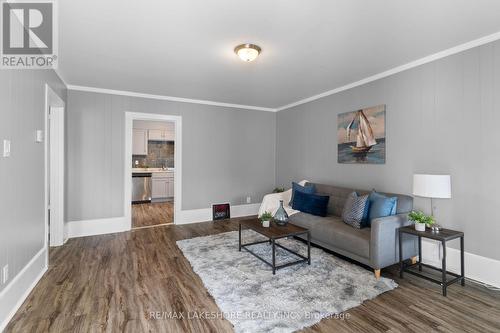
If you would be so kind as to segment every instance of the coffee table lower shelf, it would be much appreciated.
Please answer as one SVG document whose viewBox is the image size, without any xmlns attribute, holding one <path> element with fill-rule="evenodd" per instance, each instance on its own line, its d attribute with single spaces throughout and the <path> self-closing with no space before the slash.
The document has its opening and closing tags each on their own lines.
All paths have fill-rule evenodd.
<svg viewBox="0 0 500 333">
<path fill-rule="evenodd" d="M 241 234 L 242 229 L 240 223 L 239 230 L 239 252 L 243 249 L 245 250 L 272 268 L 273 275 L 276 274 L 276 270 L 285 268 L 290 266 L 299 264 L 307 262 L 310 266 L 311 262 L 311 252 L 310 231 L 308 230 L 301 232 L 290 234 L 280 237 L 271 237 L 267 240 L 254 242 L 243 244 Z M 277 239 L 301 235 L 307 234 L 307 257 L 300 254 L 276 242 Z M 272 263 L 266 260 L 254 252 L 248 247 L 260 244 L 268 243 L 272 245 Z M 298 260 L 279 265 L 276 264 L 276 246 L 300 258 L 302 258 Z"/>
</svg>

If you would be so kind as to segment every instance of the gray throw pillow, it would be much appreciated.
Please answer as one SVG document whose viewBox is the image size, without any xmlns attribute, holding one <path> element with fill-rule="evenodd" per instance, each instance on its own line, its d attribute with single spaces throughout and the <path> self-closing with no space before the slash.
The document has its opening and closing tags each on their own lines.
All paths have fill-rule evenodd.
<svg viewBox="0 0 500 333">
<path fill-rule="evenodd" d="M 352 192 L 348 197 L 346 201 L 343 209 L 342 218 L 345 223 L 351 225 L 351 226 L 359 229 L 363 227 L 363 221 L 365 210 L 368 204 L 368 195 L 358 196 L 356 192 Z"/>
</svg>

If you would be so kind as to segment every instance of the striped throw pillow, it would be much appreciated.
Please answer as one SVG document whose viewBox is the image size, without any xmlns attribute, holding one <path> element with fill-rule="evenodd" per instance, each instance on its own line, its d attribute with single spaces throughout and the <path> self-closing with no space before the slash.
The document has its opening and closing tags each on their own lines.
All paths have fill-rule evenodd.
<svg viewBox="0 0 500 333">
<path fill-rule="evenodd" d="M 346 201 L 343 209 L 342 218 L 345 223 L 351 225 L 352 227 L 360 229 L 360 228 L 364 227 L 364 223 L 363 219 L 368 203 L 368 195 L 358 196 L 356 192 L 352 192 L 348 197 Z"/>
</svg>

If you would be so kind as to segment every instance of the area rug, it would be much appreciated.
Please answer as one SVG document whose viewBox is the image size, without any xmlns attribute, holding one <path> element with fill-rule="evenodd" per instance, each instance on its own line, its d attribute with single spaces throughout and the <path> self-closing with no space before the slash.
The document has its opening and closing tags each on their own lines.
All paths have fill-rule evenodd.
<svg viewBox="0 0 500 333">
<path fill-rule="evenodd" d="M 345 321 L 345 311 L 396 287 L 394 280 L 383 278 L 377 280 L 373 273 L 361 267 L 338 258 L 318 248 L 311 248 L 312 261 L 310 266 L 305 263 L 278 270 L 274 276 L 270 267 L 245 250 L 238 252 L 238 232 L 234 231 L 220 234 L 178 241 L 177 244 L 221 310 L 221 314 L 212 314 L 212 316 L 223 316 L 232 323 L 236 332 L 268 332 L 279 333 L 292 332 L 315 324 L 325 317 L 330 317 Z M 305 255 L 307 248 L 305 244 L 293 239 L 280 239 L 278 243 Z M 271 261 L 271 247 L 268 243 L 251 246 L 252 251 Z M 277 247 L 276 252 L 276 263 L 280 264 L 298 259 L 293 255 Z M 242 236 L 244 243 L 266 239 L 253 231 L 244 229 Z"/>
</svg>

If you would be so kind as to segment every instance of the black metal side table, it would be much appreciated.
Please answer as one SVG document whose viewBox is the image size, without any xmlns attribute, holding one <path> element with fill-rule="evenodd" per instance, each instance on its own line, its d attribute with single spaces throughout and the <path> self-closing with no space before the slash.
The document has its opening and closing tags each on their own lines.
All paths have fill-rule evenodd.
<svg viewBox="0 0 500 333">
<path fill-rule="evenodd" d="M 464 265 L 464 233 L 448 229 L 442 229 L 438 232 L 434 232 L 428 228 L 423 232 L 415 230 L 414 226 L 407 226 L 399 229 L 399 248 L 400 270 L 400 277 L 403 278 L 403 273 L 406 272 L 438 284 L 442 286 L 443 297 L 447 295 L 447 287 L 452 284 L 460 281 L 462 286 L 465 286 Z M 422 263 L 422 238 L 426 238 L 436 240 L 441 242 L 443 250 L 442 259 L 442 267 L 438 268 L 433 266 Z M 461 268 L 461 275 L 446 271 L 446 242 L 459 238 L 460 238 Z M 419 258 L 417 263 L 408 264 L 403 261 L 402 244 L 402 234 L 410 234 L 418 237 L 418 250 Z M 441 271 L 442 278 L 439 280 L 429 277 L 420 273 L 422 271 L 422 267 L 425 267 L 436 270 Z M 409 269 L 414 266 L 418 266 L 418 272 Z M 455 277 L 451 280 L 447 280 L 447 274 Z"/>
</svg>

